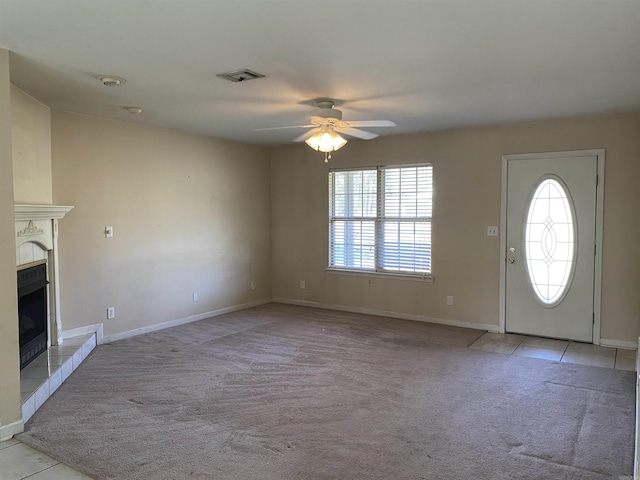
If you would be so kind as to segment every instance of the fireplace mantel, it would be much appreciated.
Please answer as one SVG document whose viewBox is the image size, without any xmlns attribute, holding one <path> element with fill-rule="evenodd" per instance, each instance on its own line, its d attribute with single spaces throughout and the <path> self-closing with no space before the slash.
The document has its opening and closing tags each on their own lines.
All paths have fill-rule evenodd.
<svg viewBox="0 0 640 480">
<path fill-rule="evenodd" d="M 15 220 L 18 221 L 62 219 L 70 210 L 74 208 L 73 206 L 43 205 L 21 204 L 15 204 L 14 207 Z"/>
<path fill-rule="evenodd" d="M 19 270 L 21 266 L 38 261 L 46 261 L 47 265 L 49 285 L 48 336 L 50 345 L 62 345 L 62 324 L 60 314 L 60 304 L 58 260 L 58 220 L 62 219 L 74 206 L 44 205 L 14 204 L 15 221 L 16 265 Z"/>
</svg>

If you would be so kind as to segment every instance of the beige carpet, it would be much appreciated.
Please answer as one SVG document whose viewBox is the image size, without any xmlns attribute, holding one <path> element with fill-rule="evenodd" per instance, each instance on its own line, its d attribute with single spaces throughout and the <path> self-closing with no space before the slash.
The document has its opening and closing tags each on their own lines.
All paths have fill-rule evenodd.
<svg viewBox="0 0 640 480">
<path fill-rule="evenodd" d="M 18 439 L 98 479 L 227 479 L 231 480 L 338 479 L 618 479 L 633 472 L 634 373 L 469 350 L 465 348 L 483 333 L 478 331 L 325 310 L 271 304 L 98 347 L 32 419 Z"/>
</svg>

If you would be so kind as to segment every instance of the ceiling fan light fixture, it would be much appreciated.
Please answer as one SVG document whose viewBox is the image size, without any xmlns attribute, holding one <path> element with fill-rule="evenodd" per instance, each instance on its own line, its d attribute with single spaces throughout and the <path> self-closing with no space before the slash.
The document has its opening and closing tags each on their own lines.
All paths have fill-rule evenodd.
<svg viewBox="0 0 640 480">
<path fill-rule="evenodd" d="M 321 130 L 313 135 L 304 142 L 315 150 L 326 153 L 332 152 L 337 150 L 344 146 L 348 141 L 342 137 L 331 128 L 322 128 Z"/>
</svg>

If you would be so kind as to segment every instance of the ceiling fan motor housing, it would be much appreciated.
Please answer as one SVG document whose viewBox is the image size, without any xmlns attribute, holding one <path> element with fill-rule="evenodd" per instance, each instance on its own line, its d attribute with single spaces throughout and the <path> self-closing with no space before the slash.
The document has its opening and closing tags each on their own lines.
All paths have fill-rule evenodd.
<svg viewBox="0 0 640 480">
<path fill-rule="evenodd" d="M 341 121 L 342 117 L 342 111 L 337 109 L 333 109 L 333 102 L 319 102 L 319 106 L 320 108 L 312 110 L 310 113 L 310 123 L 316 125 L 332 124 Z"/>
</svg>

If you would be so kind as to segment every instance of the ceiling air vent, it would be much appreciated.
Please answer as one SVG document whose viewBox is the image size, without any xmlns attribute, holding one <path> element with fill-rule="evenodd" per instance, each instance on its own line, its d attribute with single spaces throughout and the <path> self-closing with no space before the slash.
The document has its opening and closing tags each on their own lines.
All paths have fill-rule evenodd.
<svg viewBox="0 0 640 480">
<path fill-rule="evenodd" d="M 240 70 L 219 74 L 216 76 L 233 82 L 241 82 L 256 79 L 263 78 L 266 76 L 247 69 Z"/>
</svg>

